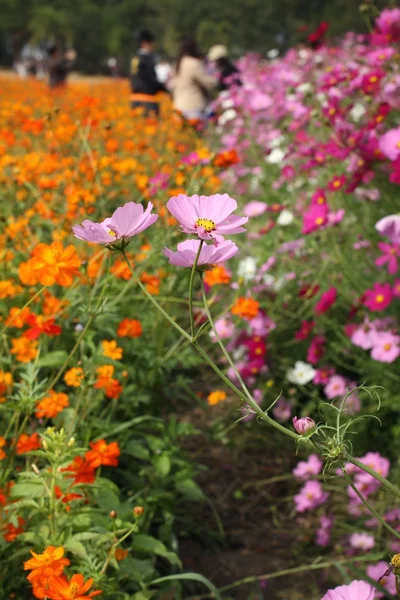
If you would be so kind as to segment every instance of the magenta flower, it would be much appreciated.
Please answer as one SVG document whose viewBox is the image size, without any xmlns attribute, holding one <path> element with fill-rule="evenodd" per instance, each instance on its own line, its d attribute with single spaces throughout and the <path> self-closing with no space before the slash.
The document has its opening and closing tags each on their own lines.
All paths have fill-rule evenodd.
<svg viewBox="0 0 400 600">
<path fill-rule="evenodd" d="M 299 419 L 295 416 L 292 420 L 295 429 L 297 433 L 301 434 L 299 435 L 304 435 L 308 433 L 313 430 L 316 426 L 314 420 L 309 417 L 305 417 Z"/>
<path fill-rule="evenodd" d="M 151 214 L 153 205 L 150 201 L 145 212 L 143 209 L 143 205 L 132 202 L 128 202 L 123 206 L 118 208 L 111 217 L 106 219 L 100 223 L 95 223 L 89 220 L 84 220 L 81 225 L 75 225 L 72 229 L 76 238 L 89 242 L 104 244 L 113 244 L 120 240 L 127 240 L 151 226 L 159 217 L 155 214 Z"/>
<path fill-rule="evenodd" d="M 328 218 L 328 214 L 329 210 L 327 204 L 315 204 L 310 207 L 303 215 L 303 223 L 302 234 L 308 234 L 318 229 L 327 224 Z"/>
<path fill-rule="evenodd" d="M 317 529 L 315 543 L 320 546 L 324 547 L 328 546 L 330 539 L 331 530 L 333 526 L 334 520 L 333 516 L 321 515 L 319 522 L 319 528 Z"/>
<path fill-rule="evenodd" d="M 371 358 L 379 362 L 390 363 L 394 362 L 400 354 L 400 337 L 389 332 L 377 332 L 372 336 L 373 342 L 371 353 Z"/>
<path fill-rule="evenodd" d="M 328 311 L 336 301 L 337 295 L 337 291 L 334 286 L 327 291 L 322 294 L 320 299 L 317 303 L 314 309 L 316 314 L 320 315 Z"/>
<path fill-rule="evenodd" d="M 325 345 L 326 339 L 323 335 L 318 335 L 313 337 L 313 338 L 308 349 L 307 356 L 307 361 L 314 365 L 318 363 L 320 359 L 324 357 L 325 351 L 324 347 Z"/>
<path fill-rule="evenodd" d="M 298 340 L 305 340 L 311 333 L 315 325 L 315 321 L 312 321 L 302 320 L 300 329 L 296 332 L 295 337 Z"/>
<path fill-rule="evenodd" d="M 317 455 L 313 454 L 309 456 L 308 461 L 300 461 L 292 472 L 294 476 L 298 479 L 309 479 L 314 476 L 320 474 L 323 463 Z"/>
<path fill-rule="evenodd" d="M 230 241 L 223 241 L 219 246 L 203 244 L 198 260 L 198 266 L 209 266 L 223 263 L 234 256 L 238 251 L 236 244 Z M 187 240 L 177 245 L 177 252 L 165 248 L 162 253 L 169 259 L 169 263 L 178 266 L 189 267 L 190 269 L 193 265 L 201 242 L 200 240 Z"/>
<path fill-rule="evenodd" d="M 380 580 L 381 578 L 383 574 L 387 572 L 387 562 L 381 561 L 373 565 L 369 565 L 367 568 L 367 575 L 372 579 L 376 581 L 381 580 L 380 581 L 380 584 L 386 588 L 391 595 L 396 596 L 396 576 L 392 573 L 391 573 Z M 376 591 L 375 593 L 377 599 L 383 597 L 383 593 Z"/>
<path fill-rule="evenodd" d="M 324 492 L 321 483 L 313 480 L 309 480 L 303 486 L 298 494 L 293 497 L 296 505 L 296 512 L 301 513 L 305 512 L 309 510 L 313 510 L 317 507 L 325 503 L 329 496 L 328 492 Z"/>
<path fill-rule="evenodd" d="M 383 254 L 379 258 L 375 260 L 375 265 L 380 266 L 387 264 L 387 268 L 389 273 L 393 275 L 397 273 L 398 269 L 398 264 L 397 259 L 400 255 L 400 247 L 397 243 L 392 245 L 382 242 L 378 243 L 378 247 Z"/>
<path fill-rule="evenodd" d="M 365 293 L 365 299 L 363 304 L 372 311 L 382 311 L 389 306 L 392 301 L 393 297 L 393 293 L 391 287 L 388 283 L 381 284 L 375 283 L 372 289 L 368 289 Z"/>
<path fill-rule="evenodd" d="M 355 580 L 348 585 L 340 586 L 330 590 L 325 594 L 321 600 L 374 600 L 374 588 L 369 584 L 360 580 Z"/>
<path fill-rule="evenodd" d="M 277 421 L 281 422 L 285 422 L 289 420 L 292 414 L 292 403 L 285 399 L 282 395 L 272 410 L 273 414 Z"/>
<path fill-rule="evenodd" d="M 400 155 L 400 127 L 388 131 L 380 138 L 379 143 L 379 147 L 382 153 L 392 161 L 396 160 Z"/>
<path fill-rule="evenodd" d="M 182 193 L 178 196 L 170 198 L 167 203 L 167 207 L 171 214 L 179 221 L 184 232 L 196 234 L 200 239 L 207 240 L 214 239 L 218 242 L 222 241 L 224 235 L 228 235 L 245 232 L 245 229 L 241 226 L 248 221 L 248 217 L 231 216 L 231 214 L 237 207 L 237 202 L 226 194 L 218 194 L 211 196 L 200 196 L 196 195 L 188 197 Z"/>
<path fill-rule="evenodd" d="M 389 215 L 383 218 L 376 223 L 375 227 L 379 233 L 390 239 L 394 243 L 400 243 L 400 214 L 395 214 L 393 215 Z"/>
</svg>

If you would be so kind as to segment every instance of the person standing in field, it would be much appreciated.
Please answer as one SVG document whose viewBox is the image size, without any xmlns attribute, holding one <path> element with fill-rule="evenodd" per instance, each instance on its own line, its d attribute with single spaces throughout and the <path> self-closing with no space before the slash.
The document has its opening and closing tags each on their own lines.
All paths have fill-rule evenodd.
<svg viewBox="0 0 400 600">
<path fill-rule="evenodd" d="M 139 49 L 137 55 L 132 59 L 130 73 L 132 94 L 131 95 L 131 104 L 132 108 L 143 107 L 146 115 L 153 113 L 159 115 L 159 99 L 156 94 L 161 91 L 166 91 L 165 87 L 157 78 L 154 53 L 155 41 L 154 35 L 149 31 L 142 31 L 139 35 Z"/>
<path fill-rule="evenodd" d="M 206 117 L 206 109 L 209 102 L 211 90 L 215 88 L 218 83 L 217 79 L 207 73 L 203 57 L 198 49 L 196 42 L 192 39 L 187 39 L 183 42 L 177 62 L 174 74 L 169 83 L 169 89 L 172 91 L 173 97 L 174 108 L 183 114 L 186 119 L 194 121 L 204 121 Z"/>
<path fill-rule="evenodd" d="M 226 90 L 232 85 L 241 85 L 240 74 L 239 70 L 230 59 L 228 53 L 227 48 L 223 45 L 216 45 L 211 47 L 208 53 L 207 58 L 209 62 L 213 67 L 217 74 L 219 83 L 218 87 L 220 91 Z"/>
<path fill-rule="evenodd" d="M 64 86 L 68 75 L 72 69 L 76 57 L 76 53 L 74 49 L 68 50 L 64 55 L 57 46 L 53 46 L 48 50 L 49 57 L 48 62 L 49 84 L 50 89 Z"/>
</svg>

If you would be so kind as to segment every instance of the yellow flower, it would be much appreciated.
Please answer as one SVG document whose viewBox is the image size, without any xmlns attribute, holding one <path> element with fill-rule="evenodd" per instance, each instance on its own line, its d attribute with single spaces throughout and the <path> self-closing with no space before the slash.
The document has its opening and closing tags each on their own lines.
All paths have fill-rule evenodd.
<svg viewBox="0 0 400 600">
<path fill-rule="evenodd" d="M 65 383 L 69 386 L 74 387 L 80 387 L 82 382 L 84 378 L 84 373 L 82 368 L 78 367 L 75 367 L 70 369 L 65 373 L 64 378 Z"/>
<path fill-rule="evenodd" d="M 102 341 L 103 354 L 104 356 L 112 359 L 117 360 L 121 359 L 123 355 L 123 350 L 122 348 L 117 346 L 117 342 L 114 340 L 109 341 L 105 340 Z"/>
<path fill-rule="evenodd" d="M 216 391 L 210 393 L 207 399 L 209 405 L 212 406 L 224 401 L 225 399 L 226 401 L 227 393 L 221 390 L 216 390 Z"/>
</svg>

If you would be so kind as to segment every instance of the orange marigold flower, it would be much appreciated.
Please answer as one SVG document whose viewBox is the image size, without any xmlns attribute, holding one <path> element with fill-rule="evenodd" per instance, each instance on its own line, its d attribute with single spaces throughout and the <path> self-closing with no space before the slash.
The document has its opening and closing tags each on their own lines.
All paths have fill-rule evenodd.
<svg viewBox="0 0 400 600">
<path fill-rule="evenodd" d="M 2 436 L 0 436 L 0 460 L 2 460 L 6 457 L 6 453 L 1 449 L 6 445 L 6 439 Z"/>
<path fill-rule="evenodd" d="M 101 343 L 103 350 L 103 354 L 104 356 L 112 359 L 117 360 L 121 359 L 123 355 L 123 349 L 117 346 L 117 342 L 114 340 L 109 341 L 105 340 L 104 339 Z"/>
<path fill-rule="evenodd" d="M 129 552 L 127 549 L 119 548 L 117 548 L 114 555 L 117 561 L 121 561 L 125 559 L 128 556 Z"/>
<path fill-rule="evenodd" d="M 69 245 L 64 249 L 60 241 L 55 241 L 50 246 L 42 243 L 37 245 L 33 252 L 33 257 L 29 262 L 29 268 L 34 271 L 41 284 L 49 287 L 55 283 L 67 287 L 73 283 L 73 279 L 80 275 L 78 269 L 81 265 L 81 261 L 77 254 L 74 245 Z"/>
<path fill-rule="evenodd" d="M 214 165 L 222 168 L 226 168 L 230 166 L 239 162 L 239 157 L 235 149 L 230 149 L 232 150 L 224 151 L 215 156 L 214 161 Z"/>
<path fill-rule="evenodd" d="M 41 446 L 41 442 L 39 437 L 36 432 L 30 435 L 22 433 L 19 438 L 16 445 L 16 451 L 18 455 L 19 455 L 35 450 L 39 449 Z"/>
<path fill-rule="evenodd" d="M 45 299 L 43 300 L 42 311 L 44 315 L 53 317 L 61 313 L 64 309 L 69 303 L 67 300 L 61 300 L 50 294 L 46 290 L 45 295 Z"/>
<path fill-rule="evenodd" d="M 63 469 L 61 471 L 68 473 L 72 473 L 65 476 L 69 478 L 74 478 L 73 484 L 84 483 L 90 484 L 95 482 L 95 473 L 94 469 L 89 462 L 87 462 L 82 456 L 78 456 L 74 458 L 72 463 Z"/>
<path fill-rule="evenodd" d="M 69 406 L 69 400 L 67 394 L 60 392 L 55 392 L 54 390 L 50 390 L 49 394 L 38 402 L 35 413 L 38 418 L 53 418 L 63 411 L 63 409 Z"/>
<path fill-rule="evenodd" d="M 143 272 L 140 278 L 141 282 L 146 285 L 145 286 L 148 292 L 153 295 L 159 295 L 160 293 L 160 285 L 161 283 L 160 278 L 154 275 L 150 275 L 149 273 L 145 272 Z"/>
<path fill-rule="evenodd" d="M 73 367 L 66 372 L 64 376 L 64 380 L 67 385 L 71 387 L 80 387 L 84 378 L 84 372 L 82 368 L 78 367 Z"/>
<path fill-rule="evenodd" d="M 140 321 L 134 319 L 124 318 L 120 323 L 117 331 L 117 335 L 121 337 L 127 337 L 134 338 L 142 336 L 142 326 Z"/>
<path fill-rule="evenodd" d="M 5 395 L 11 387 L 13 383 L 13 378 L 11 373 L 9 372 L 4 372 L 0 370 L 0 403 L 2 403 L 6 401 Z"/>
<path fill-rule="evenodd" d="M 32 558 L 24 562 L 24 570 L 31 570 L 31 573 L 26 577 L 34 586 L 36 584 L 41 587 L 46 587 L 48 578 L 61 575 L 64 569 L 64 567 L 70 564 L 70 560 L 64 557 L 64 548 L 60 546 L 61 547 L 48 546 L 41 554 L 37 554 L 31 550 Z"/>
<path fill-rule="evenodd" d="M 30 340 L 25 337 L 21 337 L 19 338 L 13 338 L 12 343 L 11 354 L 17 355 L 16 356 L 17 361 L 21 362 L 26 363 L 30 362 L 36 358 L 37 354 L 37 348 L 38 342 Z"/>
<path fill-rule="evenodd" d="M 249 297 L 239 297 L 231 310 L 232 314 L 237 315 L 245 319 L 251 320 L 257 316 L 259 309 L 259 302 Z"/>
<path fill-rule="evenodd" d="M 46 591 L 47 598 L 51 600 L 84 600 L 92 598 L 102 592 L 100 591 L 93 591 L 87 594 L 88 590 L 93 586 L 93 578 L 89 578 L 85 584 L 83 574 L 74 574 L 69 581 L 65 576 L 55 577 L 50 577 L 48 584 L 48 588 Z"/>
<path fill-rule="evenodd" d="M 24 533 L 23 525 L 25 525 L 24 519 L 18 516 L 18 527 L 11 523 L 9 523 L 3 527 L 3 536 L 6 542 L 10 542 L 14 541 L 18 536 Z"/>
<path fill-rule="evenodd" d="M 62 328 L 54 323 L 54 318 L 46 318 L 43 316 L 32 313 L 26 319 L 27 324 L 30 326 L 23 334 L 26 338 L 30 340 L 34 340 L 38 338 L 41 334 L 45 334 L 51 336 L 61 335 Z"/>
<path fill-rule="evenodd" d="M 111 271 L 116 277 L 127 281 L 128 280 L 132 277 L 132 274 L 129 267 L 125 261 L 126 260 L 116 259 L 112 267 L 111 266 Z"/>
<path fill-rule="evenodd" d="M 108 446 L 104 438 L 95 442 L 90 443 L 91 450 L 87 451 L 85 454 L 86 461 L 95 469 L 102 465 L 109 466 L 118 466 L 118 458 L 120 454 L 120 450 L 117 442 L 111 442 Z"/>
<path fill-rule="evenodd" d="M 211 406 L 218 404 L 223 401 L 226 400 L 227 395 L 225 391 L 217 390 L 210 393 L 207 398 L 208 404 Z"/>
<path fill-rule="evenodd" d="M 211 287 L 218 284 L 229 284 L 231 280 L 231 273 L 222 265 L 216 266 L 210 270 L 206 271 L 204 275 L 204 281 L 207 285 Z"/>
<path fill-rule="evenodd" d="M 27 317 L 32 313 L 29 307 L 25 307 L 21 309 L 17 307 L 13 307 L 10 311 L 8 316 L 4 324 L 9 327 L 10 326 L 18 328 L 22 328 L 25 325 Z"/>
</svg>

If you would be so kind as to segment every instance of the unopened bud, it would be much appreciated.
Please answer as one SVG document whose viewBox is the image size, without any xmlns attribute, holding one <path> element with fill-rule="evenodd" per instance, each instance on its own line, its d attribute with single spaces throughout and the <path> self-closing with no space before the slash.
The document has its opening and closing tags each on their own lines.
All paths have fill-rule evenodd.
<svg viewBox="0 0 400 600">
<path fill-rule="evenodd" d="M 116 519 L 117 517 L 117 512 L 114 510 L 112 510 L 111 512 L 110 510 L 109 517 L 112 519 Z"/>
<path fill-rule="evenodd" d="M 31 467 L 34 472 L 36 475 L 40 475 L 40 472 L 37 466 L 35 465 L 37 464 L 32 464 Z"/>
<path fill-rule="evenodd" d="M 44 449 L 45 450 L 49 449 L 48 448 L 48 444 L 46 440 L 43 440 L 42 442 L 42 446 Z"/>
<path fill-rule="evenodd" d="M 300 418 L 294 417 L 292 421 L 295 429 L 297 433 L 301 435 L 305 435 L 311 432 L 316 426 L 314 420 L 308 417 Z"/>
<path fill-rule="evenodd" d="M 68 447 L 70 448 L 74 446 L 75 442 L 75 438 L 73 437 L 71 437 L 68 443 Z"/>
<path fill-rule="evenodd" d="M 135 518 L 139 518 L 143 515 L 144 511 L 145 510 L 143 506 L 135 506 L 133 510 L 133 515 L 134 513 Z"/>
</svg>

